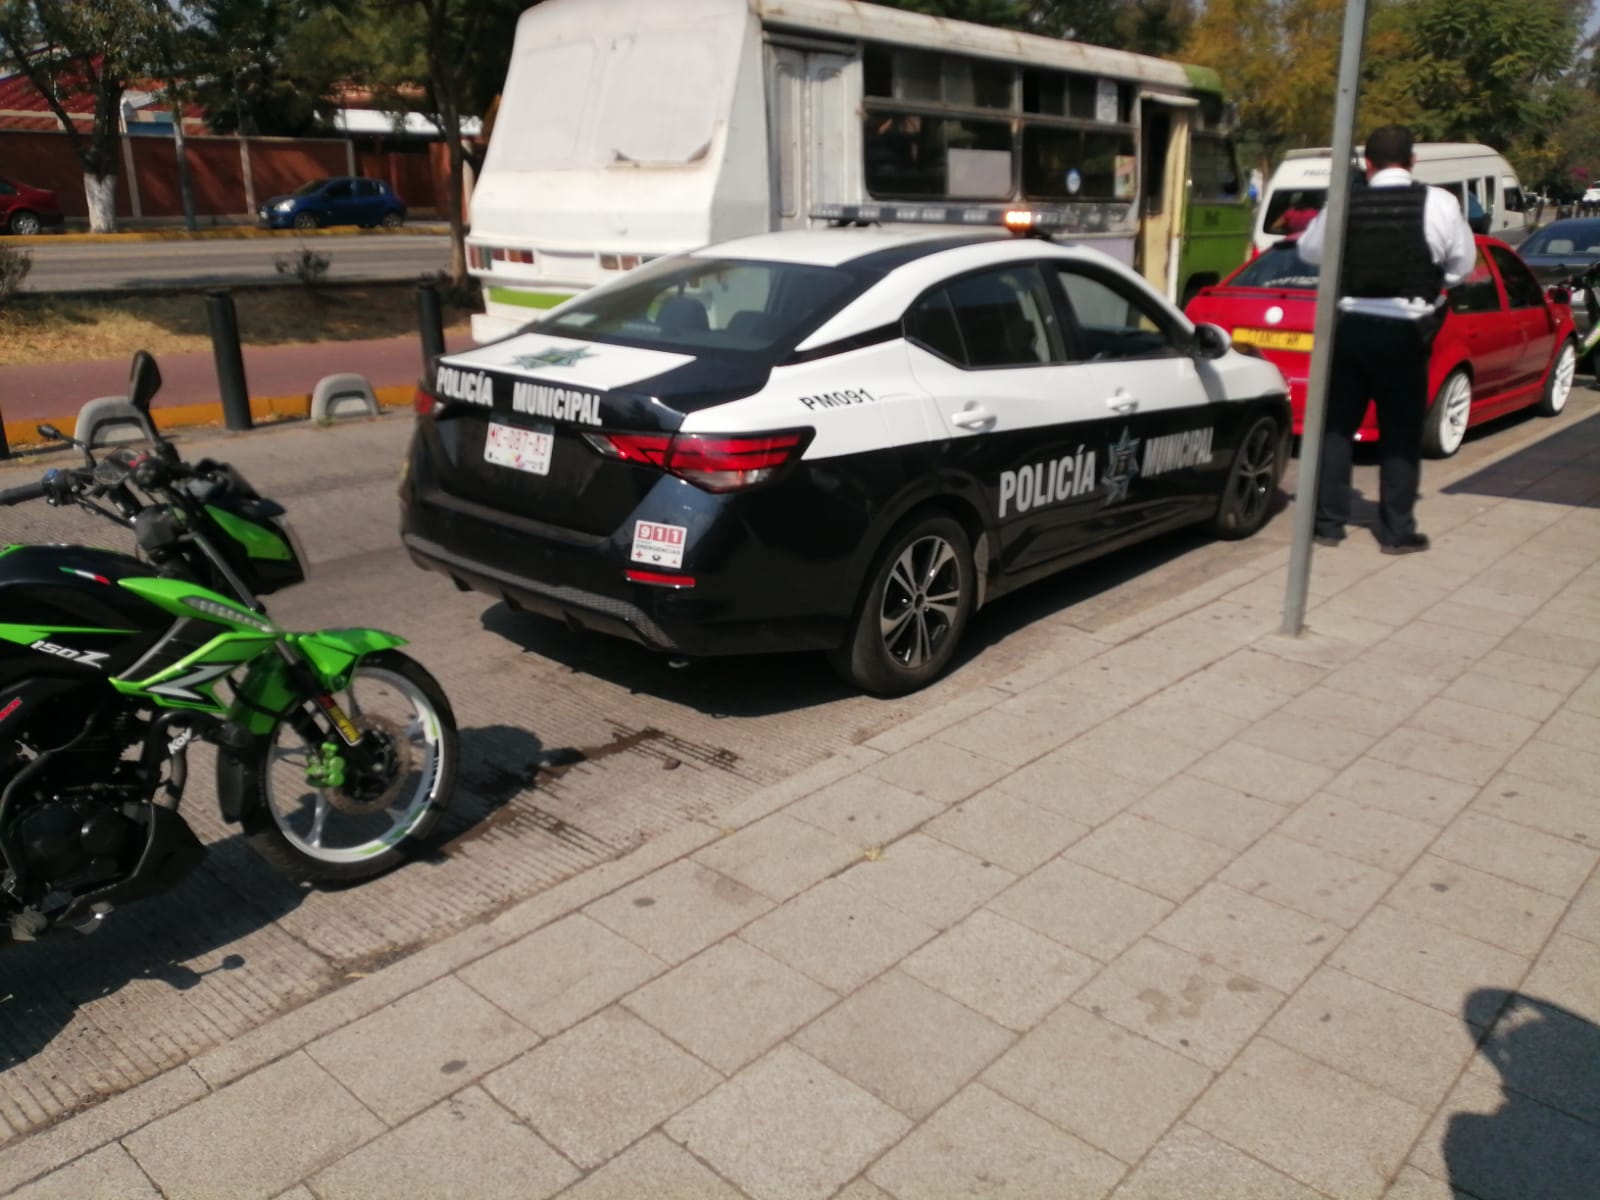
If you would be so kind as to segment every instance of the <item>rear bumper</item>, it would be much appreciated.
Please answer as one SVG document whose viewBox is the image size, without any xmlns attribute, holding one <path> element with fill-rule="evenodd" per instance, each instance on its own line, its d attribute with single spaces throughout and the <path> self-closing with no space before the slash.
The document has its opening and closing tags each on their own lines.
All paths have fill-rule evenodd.
<svg viewBox="0 0 1600 1200">
<path fill-rule="evenodd" d="M 490 595 L 517 609 L 557 619 L 572 627 L 630 640 L 653 650 L 694 657 L 829 649 L 843 642 L 848 624 L 848 606 L 795 604 L 795 589 L 773 584 L 791 576 L 780 556 L 764 556 L 758 547 L 745 546 L 735 556 L 738 569 L 694 574 L 695 586 L 678 588 L 628 580 L 627 547 L 611 539 L 575 539 L 431 490 L 421 490 L 408 482 L 402 494 L 402 540 L 412 560 L 421 567 L 444 574 L 460 588 Z"/>
</svg>

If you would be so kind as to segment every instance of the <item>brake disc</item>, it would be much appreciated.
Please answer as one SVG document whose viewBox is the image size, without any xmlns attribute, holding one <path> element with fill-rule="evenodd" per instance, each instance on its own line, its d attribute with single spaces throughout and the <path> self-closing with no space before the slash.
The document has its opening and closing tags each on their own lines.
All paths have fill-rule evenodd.
<svg viewBox="0 0 1600 1200">
<path fill-rule="evenodd" d="M 365 816 L 380 812 L 391 806 L 399 796 L 403 783 L 411 774 L 415 760 L 414 748 L 404 736 L 403 729 L 397 723 L 382 717 L 363 714 L 353 722 L 364 735 L 376 734 L 381 740 L 382 784 L 375 791 L 370 790 L 379 783 L 371 773 L 360 771 L 348 763 L 348 776 L 344 786 L 336 789 L 321 789 L 321 793 L 335 810 L 350 816 Z"/>
</svg>

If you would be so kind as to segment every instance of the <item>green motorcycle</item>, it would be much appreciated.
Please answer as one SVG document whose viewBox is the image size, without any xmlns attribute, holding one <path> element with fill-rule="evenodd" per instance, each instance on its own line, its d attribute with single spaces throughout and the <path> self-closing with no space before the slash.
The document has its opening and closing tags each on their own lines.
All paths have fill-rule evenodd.
<svg viewBox="0 0 1600 1200">
<path fill-rule="evenodd" d="M 458 763 L 457 729 L 447 698 L 427 670 L 398 650 L 405 639 L 366 628 L 293 633 L 273 623 L 258 597 L 304 581 L 307 563 L 278 503 L 259 495 L 229 464 L 207 460 L 187 464 L 155 428 L 148 409 L 161 377 L 153 357 L 142 351 L 133 360 L 129 396 L 150 441 L 149 449 L 118 448 L 98 459 L 83 443 L 84 467 L 51 470 L 37 482 L 0 492 L 0 506 L 36 500 L 80 507 L 131 529 L 139 556 L 73 545 L 0 545 L 0 939 L 30 940 L 55 927 L 90 931 L 117 905 L 168 889 L 200 861 L 205 848 L 177 812 L 187 776 L 186 749 L 196 738 L 217 746 L 219 803 L 225 820 L 238 823 L 258 853 L 287 877 L 317 884 L 367 879 L 396 865 L 437 826 L 453 793 Z"/>
</svg>

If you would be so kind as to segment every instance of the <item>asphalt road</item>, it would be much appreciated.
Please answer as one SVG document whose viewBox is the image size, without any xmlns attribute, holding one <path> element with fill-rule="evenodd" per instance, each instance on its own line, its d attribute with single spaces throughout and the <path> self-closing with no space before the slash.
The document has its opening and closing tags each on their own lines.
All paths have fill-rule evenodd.
<svg viewBox="0 0 1600 1200">
<path fill-rule="evenodd" d="M 0 950 L 0 1154 L 8 1142 L 94 1099 L 123 1090 L 306 1001 L 692 819 L 709 821 L 754 791 L 983 688 L 1007 689 L 1007 678 L 1045 654 L 1222 578 L 1255 580 L 1290 536 L 1290 511 L 1280 511 L 1260 536 L 1229 544 L 1182 532 L 1040 583 L 979 612 L 955 672 L 921 694 L 888 702 L 851 693 L 812 655 L 709 660 L 680 669 L 639 648 L 520 614 L 413 567 L 397 542 L 395 486 L 410 427 L 409 416 L 327 428 L 299 425 L 239 435 L 192 435 L 184 453 L 228 458 L 261 490 L 286 504 L 314 567 L 308 584 L 271 599 L 274 616 L 291 627 L 366 625 L 402 632 L 450 695 L 462 734 L 463 767 L 456 805 L 432 853 L 377 881 L 338 891 L 301 890 L 282 881 L 216 816 L 209 750 L 194 752 L 184 812 L 211 850 L 206 862 L 171 893 L 114 912 L 91 939 L 68 935 Z M 87 515 L 35 505 L 0 511 L 0 542 L 62 540 L 126 546 L 123 533 Z M 1424 469 L 1425 494 L 1470 474 L 1483 460 L 1552 434 L 1559 426 L 1524 415 L 1472 436 L 1456 459 Z M 1600 412 L 1600 394 L 1580 387 L 1563 423 Z M 0 466 L 0 488 L 35 478 L 42 463 Z M 1363 495 L 1375 495 L 1375 468 L 1365 464 L 1356 474 Z"/>
<path fill-rule="evenodd" d="M 139 241 L 123 244 L 41 243 L 30 248 L 33 264 L 24 289 L 35 292 L 220 286 L 270 282 L 284 278 L 274 266 L 278 259 L 293 260 L 303 247 L 330 257 L 328 279 L 342 281 L 405 280 L 448 268 L 449 237 L 432 235 L 328 236 L 301 238 L 286 234 L 274 237 L 183 241 Z"/>
</svg>

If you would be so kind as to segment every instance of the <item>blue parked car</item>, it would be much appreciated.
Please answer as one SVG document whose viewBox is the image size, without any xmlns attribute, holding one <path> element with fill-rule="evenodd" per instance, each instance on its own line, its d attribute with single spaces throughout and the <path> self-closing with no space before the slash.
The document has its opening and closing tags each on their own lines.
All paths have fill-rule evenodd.
<svg viewBox="0 0 1600 1200">
<path fill-rule="evenodd" d="M 291 228 L 305 230 L 334 225 L 381 226 L 394 229 L 402 224 L 406 214 L 406 205 L 384 181 L 361 177 L 333 177 L 307 182 L 290 194 L 271 198 L 258 209 L 260 221 L 271 228 Z"/>
</svg>

